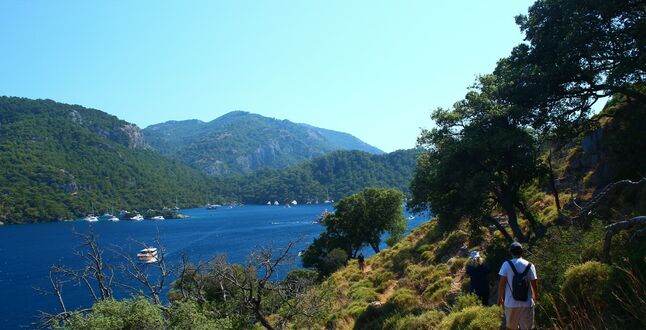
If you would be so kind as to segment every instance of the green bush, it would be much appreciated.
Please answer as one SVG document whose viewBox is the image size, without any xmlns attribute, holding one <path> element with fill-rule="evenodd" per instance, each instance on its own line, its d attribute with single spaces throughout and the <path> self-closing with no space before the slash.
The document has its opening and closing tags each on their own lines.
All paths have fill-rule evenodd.
<svg viewBox="0 0 646 330">
<path fill-rule="evenodd" d="M 477 306 L 481 306 L 481 304 L 480 300 L 477 295 L 473 294 L 462 294 L 457 297 L 455 302 L 451 307 L 451 312 L 458 312 L 468 307 Z"/>
<path fill-rule="evenodd" d="M 609 265 L 594 261 L 590 261 L 583 264 L 572 266 L 565 272 L 564 281 L 561 288 L 561 292 L 569 304 L 593 304 L 594 306 L 603 307 L 608 300 L 606 296 L 610 291 L 612 269 Z"/>
<path fill-rule="evenodd" d="M 199 307 L 199 305 L 193 302 L 176 302 L 169 311 L 170 323 L 169 329 L 177 330 L 190 329 L 199 330 L 220 329 L 224 330 L 231 329 L 235 329 L 233 322 L 228 319 L 222 319 L 218 320 L 214 319 L 210 312 Z"/>
<path fill-rule="evenodd" d="M 498 330 L 500 327 L 502 319 L 502 309 L 497 306 L 486 307 L 478 306 L 470 306 L 458 312 L 454 312 L 448 315 L 442 322 L 439 327 L 439 329 L 448 330 Z"/>
<path fill-rule="evenodd" d="M 443 240 L 439 243 L 437 248 L 435 251 L 436 261 L 447 260 L 460 249 L 469 238 L 467 233 L 461 230 L 457 230 L 452 232 Z"/>
<path fill-rule="evenodd" d="M 353 284 L 350 288 L 350 296 L 353 302 L 363 302 L 368 303 L 377 300 L 378 295 L 372 287 L 372 283 L 367 280 L 363 280 Z"/>
<path fill-rule="evenodd" d="M 136 329 L 149 330 L 153 330 L 163 328 L 166 324 L 159 307 L 142 297 L 128 299 L 120 301 L 112 300 L 108 300 L 97 303 L 92 307 L 92 311 L 84 316 L 77 314 L 61 327 L 65 329 L 119 330 L 132 330 Z"/>
<path fill-rule="evenodd" d="M 398 288 L 395 292 L 391 298 L 390 301 L 399 308 L 405 310 L 410 310 L 419 307 L 419 300 L 416 292 L 407 288 Z"/>
<path fill-rule="evenodd" d="M 409 330 L 407 329 L 432 330 L 437 329 L 437 327 L 445 316 L 445 314 L 438 310 L 432 310 L 420 315 L 405 315 L 397 314 L 391 317 L 384 322 L 383 329 L 390 330 Z"/>
</svg>

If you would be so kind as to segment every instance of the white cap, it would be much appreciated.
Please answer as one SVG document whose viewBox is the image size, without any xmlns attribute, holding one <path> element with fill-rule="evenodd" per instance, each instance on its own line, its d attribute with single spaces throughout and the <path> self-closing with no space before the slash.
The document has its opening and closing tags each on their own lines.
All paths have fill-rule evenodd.
<svg viewBox="0 0 646 330">
<path fill-rule="evenodd" d="M 478 258 L 480 257 L 480 253 L 477 251 L 473 251 L 470 253 L 470 257 L 468 258 L 472 259 L 474 258 Z"/>
</svg>

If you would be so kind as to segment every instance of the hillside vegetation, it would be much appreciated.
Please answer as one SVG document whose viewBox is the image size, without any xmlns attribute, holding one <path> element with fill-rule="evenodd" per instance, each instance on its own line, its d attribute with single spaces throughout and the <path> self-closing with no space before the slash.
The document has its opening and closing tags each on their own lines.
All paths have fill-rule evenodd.
<svg viewBox="0 0 646 330">
<path fill-rule="evenodd" d="M 357 150 L 375 154 L 383 154 L 381 150 L 369 145 L 349 134 L 296 123 L 286 120 L 279 120 L 241 111 L 234 111 L 206 123 L 198 120 L 172 121 L 150 126 L 143 130 L 146 139 L 155 150 L 164 155 L 190 165 L 210 175 L 241 174 L 264 168 L 280 169 L 306 161 L 336 150 Z"/>
<path fill-rule="evenodd" d="M 212 184 L 209 178 L 198 171 L 177 162 L 170 161 L 150 150 L 136 126 L 100 111 L 79 106 L 62 104 L 49 100 L 34 100 L 12 97 L 0 97 L 0 221 L 11 223 L 68 219 L 91 212 L 104 212 L 111 209 L 158 208 L 174 205 L 176 197 L 183 206 L 203 203 L 205 196 L 211 196 Z"/>
<path fill-rule="evenodd" d="M 338 200 L 342 197 L 358 192 L 367 187 L 373 187 L 396 188 L 402 191 L 408 192 L 408 185 L 413 175 L 416 157 L 420 151 L 412 149 L 398 151 L 381 155 L 373 155 L 359 151 L 336 151 L 292 167 L 284 169 L 267 169 L 259 170 L 243 176 L 234 176 L 215 178 L 219 194 L 225 196 L 234 196 L 244 203 L 263 204 L 269 201 L 278 201 L 282 203 L 295 199 L 301 202 L 322 202 L 326 199 Z"/>
</svg>

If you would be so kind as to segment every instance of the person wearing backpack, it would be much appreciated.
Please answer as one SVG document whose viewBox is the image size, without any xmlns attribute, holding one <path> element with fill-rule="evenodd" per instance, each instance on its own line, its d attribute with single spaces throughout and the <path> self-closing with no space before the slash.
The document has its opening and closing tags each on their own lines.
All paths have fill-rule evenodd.
<svg viewBox="0 0 646 330">
<path fill-rule="evenodd" d="M 522 258 L 523 250 L 522 245 L 517 242 L 513 242 L 509 249 L 512 259 L 504 262 L 499 272 L 500 280 L 498 294 L 498 305 L 504 305 L 506 325 L 506 329 L 517 329 L 526 330 L 534 328 L 534 308 L 537 297 L 537 276 L 535 266 L 528 261 Z"/>
</svg>

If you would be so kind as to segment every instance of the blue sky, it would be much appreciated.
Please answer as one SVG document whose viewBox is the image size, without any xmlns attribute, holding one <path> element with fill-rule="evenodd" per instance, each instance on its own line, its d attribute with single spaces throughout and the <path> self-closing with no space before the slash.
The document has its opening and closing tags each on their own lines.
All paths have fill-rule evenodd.
<svg viewBox="0 0 646 330">
<path fill-rule="evenodd" d="M 421 127 L 431 128 L 430 112 L 438 106 L 446 107 L 462 97 L 477 75 L 491 72 L 498 58 L 505 57 L 514 46 L 523 40 L 513 16 L 525 12 L 533 1 L 176 1 L 39 1 L 3 0 L 0 7 L 0 95 L 45 98 L 100 109 L 143 127 L 168 120 L 199 119 L 207 121 L 234 110 L 242 110 L 350 133 L 386 151 L 413 147 Z"/>
</svg>

